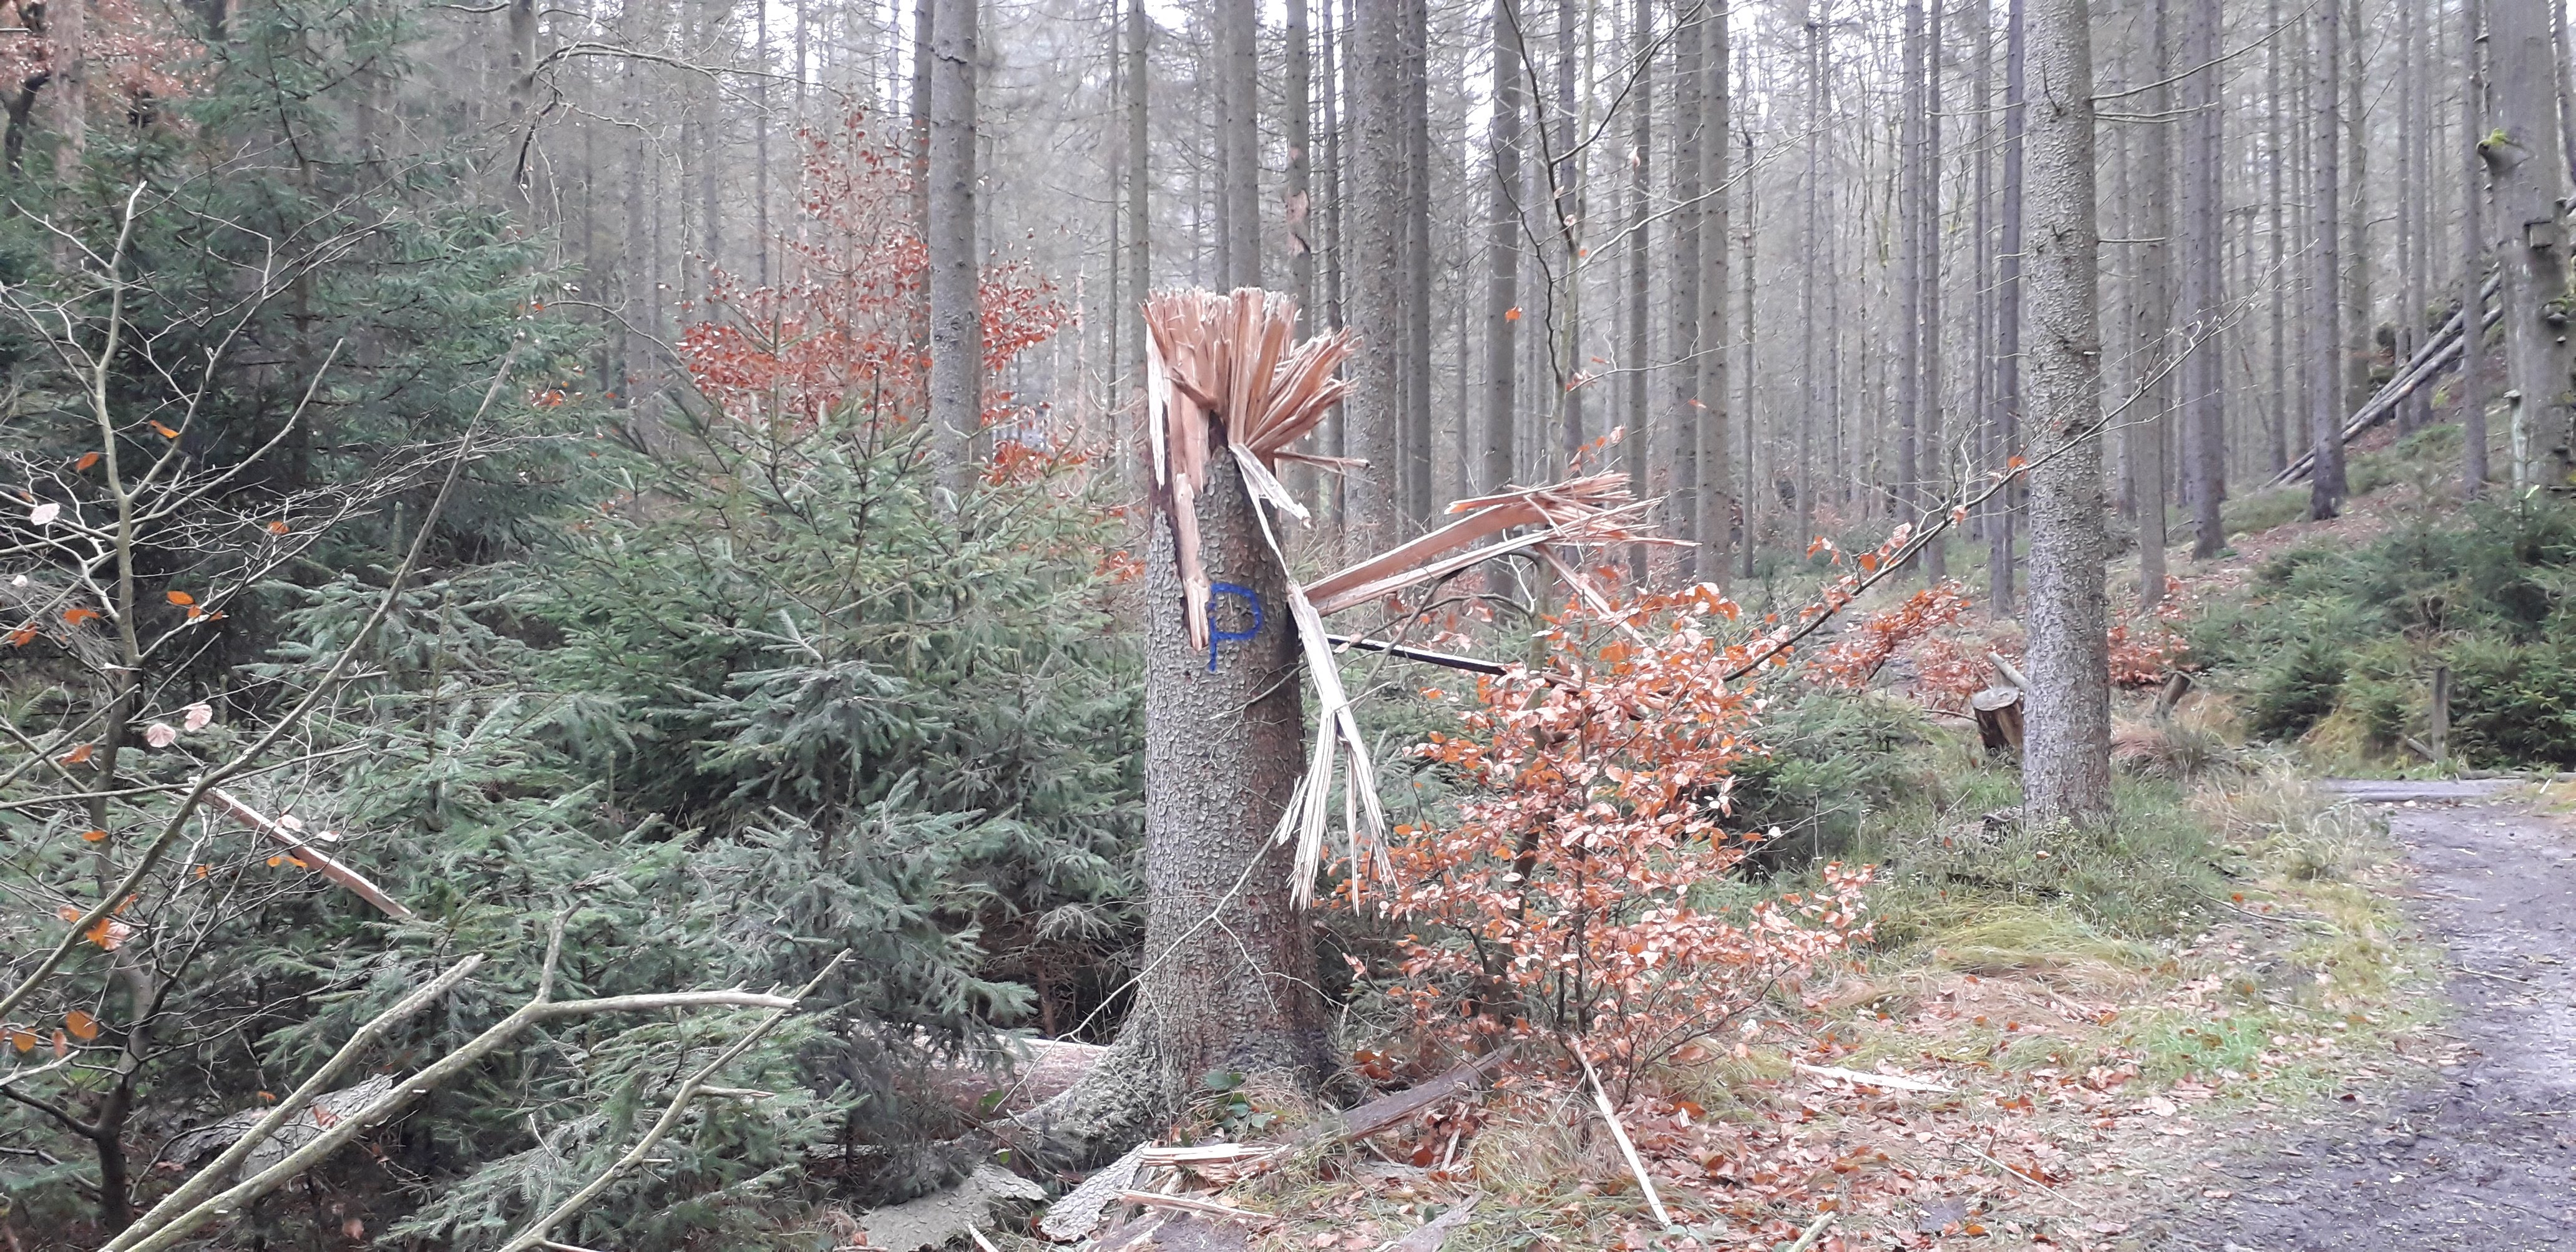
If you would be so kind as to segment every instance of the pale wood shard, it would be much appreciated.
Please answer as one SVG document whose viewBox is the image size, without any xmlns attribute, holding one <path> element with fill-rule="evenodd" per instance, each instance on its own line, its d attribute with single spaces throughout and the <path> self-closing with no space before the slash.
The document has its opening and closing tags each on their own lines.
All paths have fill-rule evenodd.
<svg viewBox="0 0 2576 1252">
<path fill-rule="evenodd" d="M 1955 1093 L 1956 1089 L 1942 1083 L 1902 1076 L 1859 1071 L 1839 1067 L 1814 1065 L 1802 1062 L 1792 1062 L 1793 1070 L 1810 1075 L 1860 1085 L 1874 1086 L 1882 1089 L 1932 1093 Z"/>
<path fill-rule="evenodd" d="M 1579 1042 L 1569 1038 L 1568 1043 L 1581 1066 L 1592 1093 L 1596 1109 L 1604 1121 L 1658 1223 L 1670 1227 L 1672 1221 L 1643 1162 Z"/>
<path fill-rule="evenodd" d="M 215 807 L 289 849 L 291 854 L 326 878 L 357 894 L 389 917 L 399 921 L 414 920 L 415 914 L 360 873 L 315 848 L 298 834 L 261 814 L 221 788 L 207 791 L 207 801 Z"/>
</svg>

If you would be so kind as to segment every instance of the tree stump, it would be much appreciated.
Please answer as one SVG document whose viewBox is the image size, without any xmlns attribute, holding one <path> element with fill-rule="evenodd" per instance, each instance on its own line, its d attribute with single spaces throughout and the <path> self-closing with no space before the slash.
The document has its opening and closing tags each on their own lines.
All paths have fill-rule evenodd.
<svg viewBox="0 0 2576 1252">
<path fill-rule="evenodd" d="M 1971 706 L 1984 750 L 1991 758 L 2009 750 L 2017 757 L 2023 744 L 2023 693 L 2018 687 L 2000 686 L 1979 691 L 1971 700 Z"/>
</svg>

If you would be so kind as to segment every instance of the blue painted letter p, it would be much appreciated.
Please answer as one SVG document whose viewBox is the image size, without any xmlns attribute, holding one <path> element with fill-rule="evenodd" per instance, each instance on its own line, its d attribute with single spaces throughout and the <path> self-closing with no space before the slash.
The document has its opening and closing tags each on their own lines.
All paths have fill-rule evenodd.
<svg viewBox="0 0 2576 1252">
<path fill-rule="evenodd" d="M 1265 623 L 1259 598 L 1255 592 L 1237 584 L 1218 582 L 1211 584 L 1207 610 L 1210 621 L 1210 653 L 1208 667 L 1210 672 L 1216 672 L 1219 646 L 1224 642 L 1249 640 L 1258 635 Z M 1251 611 L 1252 620 L 1249 628 L 1239 631 L 1220 630 L 1213 625 L 1218 596 L 1236 596 L 1244 601 Z"/>
</svg>

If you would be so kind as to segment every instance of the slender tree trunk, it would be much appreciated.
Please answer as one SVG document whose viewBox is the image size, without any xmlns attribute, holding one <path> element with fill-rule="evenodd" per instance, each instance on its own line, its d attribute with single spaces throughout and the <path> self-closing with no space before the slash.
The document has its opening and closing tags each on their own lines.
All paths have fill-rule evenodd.
<svg viewBox="0 0 2576 1252">
<path fill-rule="evenodd" d="M 1519 197 L 1523 174 L 1520 155 L 1525 66 L 1515 0 L 1497 0 L 1493 10 L 1493 77 L 1494 111 L 1489 140 L 1491 210 L 1486 247 L 1487 277 L 1485 320 L 1487 367 L 1483 414 L 1482 487 L 1489 492 L 1500 489 L 1515 477 L 1516 326 L 1523 313 L 1519 307 L 1518 278 L 1523 227 Z"/>
<path fill-rule="evenodd" d="M 1824 232 L 1821 199 L 1821 152 L 1825 120 L 1827 46 L 1831 27 L 1825 13 L 1802 12 L 1806 42 L 1807 132 L 1802 183 L 1803 221 L 1800 236 L 1800 287 L 1801 354 L 1796 531 L 1790 538 L 1794 548 L 1803 548 L 1814 535 L 1815 469 L 1813 447 L 1816 430 L 1828 410 L 1822 400 L 1830 380 L 1817 377 L 1819 258 L 1828 245 Z"/>
<path fill-rule="evenodd" d="M 1399 261 L 1407 249 L 1405 108 L 1407 96 L 1401 49 L 1404 24 L 1397 2 L 1356 3 L 1350 55 L 1353 126 L 1350 219 L 1353 227 L 1352 322 L 1361 342 L 1351 359 L 1354 387 L 1346 408 L 1352 454 L 1368 463 L 1346 482 L 1352 555 L 1372 554 L 1393 545 L 1398 533 L 1404 469 L 1399 456 L 1399 424 L 1406 420 L 1404 362 L 1410 340 L 1405 320 L 1406 276 Z"/>
<path fill-rule="evenodd" d="M 2311 100 L 2312 311 L 2313 339 L 2316 346 L 2310 402 L 2310 438 L 2316 465 L 2311 475 L 2310 518 L 2320 520 L 2336 516 L 2346 492 L 2341 426 L 2344 407 L 2342 403 L 2340 270 L 2337 241 L 2341 200 L 2338 157 L 2341 53 L 2339 0 L 2327 0 L 2315 10 Z"/>
<path fill-rule="evenodd" d="M 2493 73 L 2492 102 L 2494 129 L 2480 148 L 2493 181 L 2495 219 L 2489 229 L 2504 270 L 2503 299 L 2513 481 L 2517 493 L 2536 484 L 2558 489 L 2570 482 L 2570 355 L 2562 325 L 2567 317 L 2566 241 L 2559 207 L 2568 183 L 2560 156 L 2552 7 L 2548 0 L 2484 0 L 2488 25 L 2487 58 Z"/>
<path fill-rule="evenodd" d="M 2225 496 L 2223 396 L 2226 358 L 2222 327 L 2225 320 L 2222 183 L 2222 103 L 2214 67 L 2222 14 L 2219 0 L 2187 0 L 2182 63 L 2192 71 L 2184 83 L 2183 306 L 2191 318 L 2192 352 L 2183 375 L 2188 489 L 2195 520 L 2194 559 L 2213 558 L 2225 544 L 2220 508 Z"/>
<path fill-rule="evenodd" d="M 1654 57 L 1642 53 L 1653 46 L 1654 0 L 1636 0 L 1630 42 L 1640 53 L 1636 78 L 1631 93 L 1631 142 L 1629 178 L 1630 218 L 1626 243 L 1627 311 L 1625 374 L 1628 426 L 1622 446 L 1622 462 L 1633 490 L 1642 498 L 1648 494 L 1647 469 L 1651 445 L 1651 345 L 1649 252 L 1651 247 L 1653 149 Z M 1631 583 L 1642 589 L 1649 579 L 1648 548 L 1632 544 L 1628 555 Z M 1498 177 L 1498 187 L 1511 185 Z"/>
<path fill-rule="evenodd" d="M 2160 119 L 2142 128 L 2137 137 L 2144 150 L 2140 163 L 2143 186 L 2133 202 L 2138 209 L 2137 271 L 2131 321 L 2141 398 L 2138 414 L 2123 425 L 2121 448 L 2130 503 L 2136 518 L 2141 604 L 2151 606 L 2161 598 L 2167 574 L 2166 451 L 2172 399 L 2177 391 L 2174 366 L 2178 343 L 2174 294 L 2173 122 L 2162 120 L 2172 110 L 2173 46 L 2170 29 L 2170 0 L 2147 0 L 2148 18 L 2140 32 L 2148 42 L 2144 64 L 2150 88 L 2143 96 L 2147 112 Z"/>
<path fill-rule="evenodd" d="M 2294 284 L 2294 274 L 2289 264 L 2288 223 L 2286 219 L 2285 168 L 2292 159 L 2285 146 L 2290 129 L 2283 75 L 2285 37 L 2275 33 L 2266 46 L 2266 106 L 2269 119 L 2264 143 L 2269 247 L 2269 372 L 2267 446 L 2269 468 L 2277 474 L 2289 461 L 2290 391 L 2287 380 L 2288 339 L 2287 296 Z M 2280 0 L 2267 0 L 2266 29 L 2277 31 L 2281 29 Z"/>
<path fill-rule="evenodd" d="M 1311 123 L 1312 75 L 1308 0 L 1287 0 L 1286 45 L 1287 81 L 1284 119 L 1288 146 L 1288 201 L 1290 208 L 1291 289 L 1298 306 L 1301 333 L 1311 334 L 1315 325 L 1315 264 L 1313 252 L 1311 153 L 1312 144 Z M 1300 469 L 1305 481 L 1312 482 L 1311 469 Z"/>
<path fill-rule="evenodd" d="M 2033 683 L 2027 716 L 2023 774 L 2026 814 L 2041 821 L 2102 822 L 2111 811 L 2103 479 L 2101 470 L 2094 119 L 2089 11 L 2086 0 L 2037 0 L 2031 5 L 2028 56 L 2044 89 L 2031 102 L 2031 311 L 2036 332 L 2030 351 L 2029 376 L 2040 453 L 2031 474 L 2031 538 L 2027 668 Z"/>
<path fill-rule="evenodd" d="M 1670 276 L 1672 323 L 1672 405 L 1667 423 L 1672 481 L 1668 519 L 1676 537 L 1696 544 L 1705 540 L 1700 532 L 1701 354 L 1716 346 L 1703 342 L 1702 299 L 1723 300 L 1723 292 L 1702 292 L 1705 216 L 1701 211 L 1708 163 L 1703 151 L 1706 143 L 1704 42 L 1708 24 L 1705 6 L 1683 0 L 1675 15 L 1674 55 L 1672 199 L 1674 206 Z M 1698 548 L 1681 548 L 1676 562 L 1683 581 L 1697 580 L 1701 570 Z"/>
<path fill-rule="evenodd" d="M 2489 395 L 2486 375 L 2483 284 L 2491 252 L 2485 230 L 2488 177 L 2481 150 L 2488 117 L 2484 61 L 2483 0 L 2461 0 L 2461 46 L 2463 77 L 2461 94 L 2462 218 L 2462 259 L 2460 279 L 2464 342 L 2458 387 L 2463 435 L 2462 490 L 2464 498 L 2477 499 L 2489 480 L 2487 408 Z"/>
<path fill-rule="evenodd" d="M 1337 28 L 1332 0 L 1320 0 L 1323 90 L 1321 94 L 1326 161 L 1323 224 L 1324 286 L 1328 329 L 1339 330 L 1347 324 L 1344 295 L 1345 207 L 1349 185 L 1342 124 L 1344 91 L 1342 40 L 1350 25 L 1344 21 Z M 1336 403 L 1323 426 L 1325 451 L 1336 458 L 1350 455 L 1345 404 Z M 1347 524 L 1346 475 L 1336 474 L 1330 477 L 1331 515 L 1337 539 Z"/>
<path fill-rule="evenodd" d="M 1723 587 L 1728 582 L 1735 507 L 1730 419 L 1728 293 L 1730 202 L 1729 172 L 1730 86 L 1728 78 L 1730 50 L 1729 8 L 1713 5 L 1702 29 L 1703 92 L 1702 137 L 1696 145 L 1705 162 L 1702 178 L 1705 198 L 1701 207 L 1699 285 L 1701 297 L 1697 392 L 1703 407 L 1699 415 L 1699 517 L 1696 529 L 1704 555 L 1698 566 L 1702 577 Z"/>
<path fill-rule="evenodd" d="M 87 37 L 87 0 L 55 0 L 45 6 L 51 70 L 48 82 L 57 139 L 55 170 L 57 182 L 68 187 L 82 172 L 85 156 L 88 60 L 91 41 Z M 513 0 L 516 5 L 529 0 Z M 518 19 L 514 8 L 512 20 Z"/>
<path fill-rule="evenodd" d="M 1996 341 L 1993 422 L 1996 448 L 2005 460 L 2023 456 L 2021 426 L 2023 361 L 2021 342 L 2027 101 L 2025 88 L 2028 48 L 2027 0 L 2007 0 L 2004 127 L 1998 214 L 2000 221 L 1996 291 Z M 1990 613 L 1999 619 L 2015 614 L 2015 532 L 2027 486 L 2009 486 L 1997 496 L 2000 503 L 1989 532 Z"/>
<path fill-rule="evenodd" d="M 1432 337 L 1434 318 L 1431 302 L 1432 257 L 1429 221 L 1431 167 L 1428 127 L 1428 0 L 1392 0 L 1400 10 L 1402 29 L 1400 52 L 1404 177 L 1400 185 L 1404 217 L 1402 317 L 1408 331 L 1405 372 L 1408 453 L 1404 486 L 1409 518 L 1418 525 L 1432 515 Z"/>
<path fill-rule="evenodd" d="M 2347 266 L 2343 328 L 2345 336 L 2343 412 L 2355 412 L 2369 399 L 2371 367 L 2376 351 L 2371 292 L 2373 257 L 2369 242 L 2371 220 L 2367 174 L 2368 134 L 2364 91 L 2366 67 L 2363 52 L 2367 30 L 2359 0 L 2346 0 L 2343 41 L 2345 53 L 2342 84 L 2345 95 L 2340 120 L 2346 145 L 2344 184 L 2346 189 L 2344 262 Z"/>
<path fill-rule="evenodd" d="M 1259 70 L 1257 52 L 1259 0 L 1221 0 L 1218 21 L 1221 46 L 1220 91 L 1221 141 L 1224 155 L 1223 228 L 1228 260 L 1223 282 L 1233 287 L 1259 287 L 1262 283 L 1258 130 Z"/>
<path fill-rule="evenodd" d="M 1744 224 L 1741 233 L 1740 319 L 1739 420 L 1744 431 L 1743 492 L 1739 498 L 1743 522 L 1740 573 L 1746 580 L 1756 576 L 1757 518 L 1756 505 L 1766 497 L 1777 500 L 1768 478 L 1758 478 L 1754 445 L 1755 391 L 1755 294 L 1756 232 L 1753 172 L 1755 168 L 1753 132 L 1748 124 L 1743 128 Z M 1739 45 L 1738 82 L 1748 82 L 1751 38 Z M 1771 459 L 1776 470 L 1776 442 Z M 1776 421 L 1770 426 L 1776 440 Z"/>
<path fill-rule="evenodd" d="M 1146 334 L 1141 306 L 1152 290 L 1150 119 L 1151 80 L 1149 54 L 1151 23 L 1145 0 L 1128 0 L 1123 23 L 1124 80 L 1128 93 L 1124 103 L 1126 185 L 1124 245 L 1125 301 L 1114 313 L 1115 319 L 1128 327 L 1126 357 L 1114 363 L 1127 377 L 1131 399 L 1140 399 L 1146 379 Z M 1127 448 L 1123 463 L 1138 496 L 1146 490 L 1146 461 L 1141 440 Z M 1127 410 L 1129 431 L 1141 430 L 1145 410 L 1139 402 Z"/>
<path fill-rule="evenodd" d="M 1923 132 L 1927 110 L 1924 99 L 1925 35 L 1924 0 L 1905 0 L 1897 159 L 1898 303 L 1898 356 L 1896 367 L 1897 480 L 1894 504 L 1908 518 L 1920 511 L 1919 429 L 1924 355 L 1923 249 L 1926 232 L 1921 221 L 1926 200 L 1924 192 Z"/>
<path fill-rule="evenodd" d="M 771 265 L 772 237 L 769 215 L 771 142 L 770 129 L 770 80 L 766 72 L 772 69 L 769 23 L 770 4 L 762 3 L 755 7 L 755 37 L 753 62 L 763 73 L 753 79 L 751 86 L 754 134 L 753 227 L 754 278 L 764 288 L 772 283 Z"/>
<path fill-rule="evenodd" d="M 1946 509 L 1950 483 L 1944 446 L 1942 345 L 1941 117 L 1944 103 L 1940 78 L 1943 42 L 1943 10 L 1937 0 L 1928 12 L 1922 77 L 1925 112 L 1921 137 L 1918 224 L 1922 237 L 1920 284 L 1923 346 L 1918 425 L 1920 444 L 1917 467 L 1926 495 L 1917 501 L 1917 510 Z M 1924 550 L 1923 572 L 1928 582 L 1937 583 L 1946 577 L 1946 534 Z"/>
<path fill-rule="evenodd" d="M 976 0 L 935 0 L 929 146 L 930 213 L 927 233 L 930 297 L 930 348 L 929 412 L 936 448 L 951 489 L 962 497 L 973 482 L 972 448 L 982 426 L 982 337 L 977 240 Z"/>
</svg>

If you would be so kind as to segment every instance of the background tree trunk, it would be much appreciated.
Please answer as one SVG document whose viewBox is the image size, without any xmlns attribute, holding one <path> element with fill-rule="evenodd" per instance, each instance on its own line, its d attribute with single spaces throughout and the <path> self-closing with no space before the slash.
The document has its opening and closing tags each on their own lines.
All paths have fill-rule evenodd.
<svg viewBox="0 0 2576 1252">
<path fill-rule="evenodd" d="M 2489 479 L 2485 335 L 2481 329 L 2484 312 L 2483 284 L 2490 255 L 2484 224 L 2488 177 L 2479 144 L 2486 133 L 2486 88 L 2484 72 L 2482 0 L 2461 0 L 2461 47 L 2463 78 L 2461 95 L 2462 223 L 2461 303 L 2465 341 L 2458 386 L 2463 432 L 2462 491 L 2464 498 L 2477 499 Z"/>
<path fill-rule="evenodd" d="M 1669 276 L 1671 323 L 1671 406 L 1667 423 L 1670 484 L 1665 522 L 1677 539 L 1700 541 L 1698 497 L 1701 413 L 1699 397 L 1703 323 L 1700 306 L 1703 298 L 1723 300 L 1724 292 L 1702 293 L 1705 218 L 1699 210 L 1708 164 L 1703 152 L 1706 135 L 1703 98 L 1707 88 L 1703 44 L 1708 22 L 1704 6 L 1687 0 L 1677 6 L 1674 35 L 1672 201 L 1674 205 Z M 1678 549 L 1677 570 L 1682 580 L 1696 579 L 1700 568 L 1697 548 Z"/>
<path fill-rule="evenodd" d="M 972 448 L 981 428 L 982 330 L 977 246 L 976 101 L 977 0 L 934 0 L 929 141 L 929 215 L 927 225 L 930 298 L 929 412 L 937 454 L 947 469 L 951 488 L 963 496 L 974 479 Z"/>
<path fill-rule="evenodd" d="M 2020 429 L 2022 364 L 2021 347 L 2025 156 L 2027 105 L 2025 83 L 2028 41 L 2026 0 L 2007 0 L 2004 126 L 1998 213 L 2000 222 L 1996 287 L 1996 336 L 1992 416 L 1995 444 L 2001 457 L 2024 456 Z M 1999 619 L 2015 613 L 2015 532 L 2025 487 L 2006 486 L 1989 530 L 1990 613 Z"/>
<path fill-rule="evenodd" d="M 2122 458 L 2129 503 L 2136 517 L 2140 604 L 2151 605 L 2161 598 L 2167 573 L 2166 452 L 2170 411 L 2177 386 L 2174 353 L 2179 350 L 2174 285 L 2173 123 L 2165 118 L 2172 108 L 2173 64 L 2169 0 L 2146 0 L 2147 18 L 2138 31 L 2146 43 L 2142 74 L 2151 86 L 2141 97 L 2147 113 L 2156 118 L 2135 136 L 2143 148 L 2140 191 L 2136 197 L 2136 265 L 2130 322 L 2141 401 L 2122 423 Z"/>
<path fill-rule="evenodd" d="M 2309 401 L 2310 437 L 2314 458 L 2309 516 L 2316 521 L 2336 516 L 2346 492 L 2341 426 L 2343 416 L 2339 284 L 2341 278 L 2337 242 L 2340 200 L 2337 146 L 2341 57 L 2339 0 L 2327 0 L 2314 11 L 2315 45 L 2311 50 L 2311 246 L 2313 253 L 2310 321 L 2315 352 Z"/>
<path fill-rule="evenodd" d="M 1632 92 L 1632 122 L 1629 176 L 1630 216 L 1626 245 L 1627 315 L 1625 362 L 1628 427 L 1622 447 L 1622 464 L 1638 497 L 1646 497 L 1651 439 L 1652 361 L 1649 253 L 1653 237 L 1653 147 L 1654 57 L 1642 56 Z M 1654 0 L 1636 0 L 1631 35 L 1632 44 L 1640 49 L 1653 47 Z M 1649 577 L 1648 549 L 1634 544 L 1628 555 L 1631 582 L 1642 589 Z"/>
<path fill-rule="evenodd" d="M 1727 583 L 1734 502 L 1729 383 L 1728 271 L 1730 198 L 1729 175 L 1729 9 L 1714 5 L 1702 27 L 1703 92 L 1700 139 L 1696 145 L 1703 158 L 1704 199 L 1699 216 L 1701 316 L 1697 364 L 1699 411 L 1697 536 L 1702 543 L 1699 576 L 1722 586 Z"/>
<path fill-rule="evenodd" d="M 2026 814 L 2038 820 L 2096 822 L 2110 810 L 2108 680 L 2103 479 L 2101 473 L 2094 128 L 2089 13 L 2086 0 L 2038 0 L 2031 5 L 2027 56 L 2043 88 L 2031 103 L 2031 314 L 2036 332 L 2029 350 L 2029 380 L 2040 455 L 2030 475 L 2031 533 L 2027 668 L 2033 683 L 2027 715 L 2023 778 Z"/>
<path fill-rule="evenodd" d="M 1949 484 L 1944 443 L 1942 380 L 1942 307 L 1941 150 L 1943 13 L 1937 0 L 1928 9 L 1922 78 L 1925 109 L 1918 163 L 1920 169 L 1917 225 L 1922 237 L 1922 263 L 1919 277 L 1923 344 L 1918 421 L 1918 510 L 1945 508 Z M 1927 582 L 1937 583 L 1946 576 L 1946 535 L 1926 547 L 1922 569 Z"/>
<path fill-rule="evenodd" d="M 2493 181 L 2494 220 L 2489 231 L 2504 271 L 2503 298 L 2514 483 L 2517 492 L 2534 485 L 2563 486 L 2570 480 L 2570 356 L 2562 323 L 2567 319 L 2566 245 L 2560 207 L 2568 183 L 2561 159 L 2552 6 L 2547 0 L 2485 0 L 2494 128 L 2481 150 Z"/>
<path fill-rule="evenodd" d="M 1396 541 L 1405 468 L 1399 456 L 1399 423 L 1407 419 L 1404 365 L 1411 339 L 1406 321 L 1406 276 L 1400 261 L 1408 249 L 1406 118 L 1407 96 L 1401 49 L 1404 25 L 1397 2 L 1356 4 L 1348 61 L 1352 84 L 1352 195 L 1348 210 L 1352 225 L 1351 320 L 1361 342 L 1350 359 L 1354 388 L 1345 408 L 1350 452 L 1368 464 L 1346 478 L 1350 555 L 1380 552 Z"/>
<path fill-rule="evenodd" d="M 1523 230 L 1519 192 L 1523 176 L 1520 155 L 1524 74 L 1522 43 L 1514 0 L 1497 0 L 1493 8 L 1493 72 L 1494 114 L 1489 135 L 1491 213 L 1486 242 L 1487 280 L 1485 327 L 1487 362 L 1483 420 L 1482 487 L 1488 491 L 1500 490 L 1515 477 L 1516 321 L 1519 317 L 1518 274 Z"/>
<path fill-rule="evenodd" d="M 1258 0 L 1220 0 L 1219 33 L 1221 41 L 1220 88 L 1221 141 L 1224 155 L 1224 183 L 1222 191 L 1223 236 L 1227 241 L 1227 267 L 1222 281 L 1229 287 L 1260 287 L 1262 282 L 1259 182 L 1260 162 L 1257 116 L 1260 91 L 1257 41 L 1259 17 Z"/>
<path fill-rule="evenodd" d="M 2226 354 L 2221 327 L 2228 320 L 2224 282 L 2222 179 L 2222 103 L 2217 82 L 2218 29 L 2223 19 L 2220 0 L 2183 0 L 2187 5 L 2181 63 L 2192 72 L 2184 81 L 2182 305 L 2190 317 L 2191 353 L 2182 376 L 2187 481 L 2195 528 L 2192 556 L 2202 561 L 2217 555 L 2226 539 L 2219 509 L 2225 497 L 2224 398 Z"/>
</svg>

